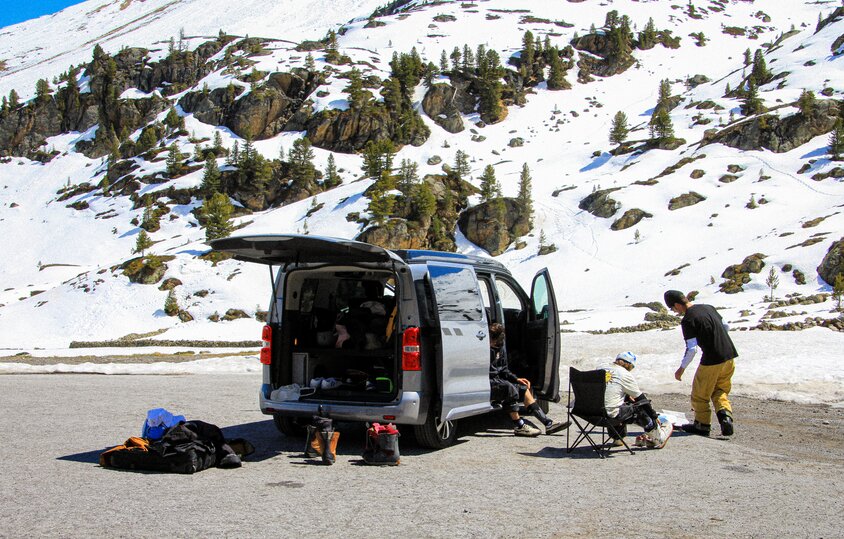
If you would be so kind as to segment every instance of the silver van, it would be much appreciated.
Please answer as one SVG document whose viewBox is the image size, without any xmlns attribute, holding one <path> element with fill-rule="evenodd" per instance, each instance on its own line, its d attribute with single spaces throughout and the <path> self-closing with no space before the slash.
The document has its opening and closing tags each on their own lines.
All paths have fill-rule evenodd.
<svg viewBox="0 0 844 539">
<path fill-rule="evenodd" d="M 484 257 L 425 250 L 390 250 L 353 240 L 305 235 L 256 235 L 224 238 L 209 242 L 214 250 L 232 253 L 237 260 L 269 265 L 272 289 L 267 325 L 263 328 L 263 381 L 259 393 L 260 411 L 273 416 L 278 430 L 287 435 L 300 434 L 303 423 L 319 412 L 338 420 L 391 422 L 412 427 L 421 446 L 445 448 L 457 439 L 455 420 L 492 411 L 499 407 L 490 400 L 488 324 L 499 322 L 506 326 L 506 351 L 511 371 L 530 380 L 540 404 L 559 401 L 559 329 L 557 304 L 547 268 L 535 275 L 528 295 L 501 263 Z"/>
</svg>

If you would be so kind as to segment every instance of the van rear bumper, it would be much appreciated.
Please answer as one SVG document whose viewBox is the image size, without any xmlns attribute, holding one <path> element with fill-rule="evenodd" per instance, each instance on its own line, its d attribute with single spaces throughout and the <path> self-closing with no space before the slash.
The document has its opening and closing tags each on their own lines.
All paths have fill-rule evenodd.
<svg viewBox="0 0 844 539">
<path fill-rule="evenodd" d="M 422 395 L 417 392 L 403 391 L 398 402 L 385 404 L 381 403 L 354 403 L 330 401 L 273 401 L 267 398 L 262 390 L 259 394 L 259 401 L 261 412 L 268 415 L 279 414 L 294 416 L 309 417 L 317 414 L 321 406 L 323 415 L 334 419 L 348 421 L 388 421 L 401 424 L 419 424 L 424 423 L 425 415 L 422 411 Z"/>
</svg>

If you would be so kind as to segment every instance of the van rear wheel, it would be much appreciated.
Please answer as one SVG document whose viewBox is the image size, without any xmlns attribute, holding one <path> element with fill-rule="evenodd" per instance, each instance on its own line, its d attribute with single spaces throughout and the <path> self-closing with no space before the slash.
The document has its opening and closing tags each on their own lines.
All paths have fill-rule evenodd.
<svg viewBox="0 0 844 539">
<path fill-rule="evenodd" d="M 301 422 L 299 418 L 280 414 L 273 414 L 273 420 L 275 425 L 279 432 L 288 437 L 301 437 L 305 435 L 306 431 L 306 427 Z"/>
<path fill-rule="evenodd" d="M 456 424 L 452 421 L 441 421 L 438 413 L 433 408 L 428 413 L 425 424 L 414 426 L 414 433 L 419 444 L 424 447 L 435 449 L 442 449 L 451 446 L 457 438 L 457 433 Z"/>
</svg>

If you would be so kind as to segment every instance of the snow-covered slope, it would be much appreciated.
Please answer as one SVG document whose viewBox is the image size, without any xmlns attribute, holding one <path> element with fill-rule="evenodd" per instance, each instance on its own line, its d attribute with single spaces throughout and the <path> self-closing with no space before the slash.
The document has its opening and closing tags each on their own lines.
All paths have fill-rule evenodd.
<svg viewBox="0 0 844 539">
<path fill-rule="evenodd" d="M 537 269 L 550 266 L 566 329 L 590 330 L 639 324 L 648 310 L 632 303 L 660 301 L 665 288 L 700 291 L 698 300 L 725 308 L 727 319 L 739 327 L 755 326 L 767 309 L 767 270 L 773 265 L 779 278 L 776 297 L 830 291 L 814 269 L 844 228 L 844 183 L 837 179 L 811 180 L 811 176 L 837 167 L 828 157 L 828 135 L 820 136 L 790 152 L 740 151 L 719 144 L 699 145 L 705 131 L 741 118 L 738 99 L 725 98 L 725 87 L 737 88 L 744 76 L 743 52 L 773 44 L 784 32 L 795 32 L 765 54 L 769 69 L 782 76 L 761 88 L 761 97 L 780 115 L 795 114 L 793 103 L 804 89 L 841 99 L 844 73 L 829 46 L 844 30 L 842 21 L 815 32 L 816 21 L 836 8 L 836 2 L 698 2 L 692 17 L 685 2 L 662 1 L 566 2 L 555 0 L 415 3 L 414 10 L 378 19 L 386 25 L 366 29 L 366 18 L 382 1 L 157 0 L 100 2 L 91 0 L 55 15 L 7 28 L 0 35 L 0 58 L 7 61 L 7 72 L 0 72 L 0 96 L 14 88 L 26 99 L 34 94 L 34 83 L 89 59 L 95 42 L 112 53 L 127 45 L 166 50 L 168 40 L 183 28 L 190 47 L 225 32 L 278 39 L 268 56 L 259 57 L 256 69 L 283 70 L 304 64 L 303 54 L 292 50 L 297 41 L 320 38 L 346 22 L 339 46 L 362 69 L 386 78 L 391 55 L 416 49 L 423 59 L 437 64 L 443 51 L 482 44 L 499 52 L 504 62 L 521 49 L 525 30 L 560 47 L 604 22 L 606 11 L 616 9 L 641 30 L 648 20 L 682 38 L 680 49 L 634 50 L 637 65 L 621 74 L 585 84 L 576 82 L 576 68 L 568 72 L 572 90 L 549 91 L 542 82 L 520 107 L 511 107 L 506 121 L 479 128 L 477 113 L 463 117 L 469 129 L 450 135 L 422 114 L 432 133 L 424 146 L 405 146 L 396 157 L 419 163 L 420 175 L 440 172 L 442 166 L 426 164 L 433 155 L 453 164 L 457 149 L 469 153 L 475 184 L 486 165 L 493 164 L 505 196 L 516 196 L 520 169 L 527 163 L 533 179 L 535 227 L 522 250 L 512 247 L 499 257 L 526 285 Z M 71 133 L 47 141 L 63 154 L 45 165 L 17 157 L 0 166 L 0 347 L 66 346 L 70 340 L 96 340 L 166 329 L 160 338 L 255 339 L 260 323 L 211 323 L 207 317 L 236 307 L 252 313 L 265 306 L 270 283 L 266 269 L 227 261 L 214 266 L 195 257 L 205 251 L 204 233 L 190 213 L 197 203 L 174 205 L 154 237 L 156 254 L 177 255 L 166 276 L 180 278 L 179 302 L 196 320 L 184 324 L 162 312 L 167 293 L 154 286 L 134 285 L 110 268 L 130 258 L 139 228 L 129 222 L 140 215 L 124 197 L 103 197 L 99 190 L 58 203 L 57 190 L 91 180 L 105 164 L 72 151 L 73 143 L 92 134 Z M 316 197 L 323 208 L 306 217 L 315 204 L 311 199 L 240 219 L 250 232 L 294 232 L 353 237 L 361 230 L 345 217 L 351 212 L 366 213 L 368 180 L 359 181 L 360 156 L 334 154 L 345 183 Z M 659 84 L 665 78 L 683 101 L 671 113 L 676 135 L 688 141 L 678 149 L 612 156 L 607 138 L 614 113 L 624 111 L 634 128 L 630 139 L 646 139 Z M 720 273 L 754 253 L 763 253 L 767 266 L 737 295 L 719 293 Z M 612 219 L 597 218 L 577 207 L 594 190 L 612 188 L 621 208 Z M 344 79 L 330 78 L 316 106 L 345 108 Z M 288 150 L 301 133 L 285 133 L 255 145 L 268 158 Z M 832 301 L 790 308 L 780 323 L 818 314 L 829 319 Z M 614 232 L 609 225 L 630 207 L 653 214 L 632 228 Z M 168 183 L 144 186 L 141 193 L 200 184 L 201 170 Z M 707 200 L 679 210 L 668 210 L 668 200 L 693 190 Z M 186 116 L 187 131 L 209 138 L 216 129 Z M 550 255 L 537 256 L 540 232 L 558 249 Z M 222 86 L 231 80 L 216 72 L 197 85 Z M 458 247 L 462 252 L 486 254 L 458 233 Z M 800 285 L 781 267 L 787 264 L 804 272 L 807 283 Z M 644 185 L 684 157 L 697 160 Z M 712 81 L 688 89 L 684 81 L 699 73 Z M 317 167 L 324 167 L 330 152 L 315 150 Z M 740 171 L 730 184 L 719 181 L 729 168 Z M 727 26 L 749 29 L 743 37 L 724 33 Z M 83 199 L 90 207 L 80 212 L 65 205 Z M 695 46 L 692 32 L 704 32 L 706 46 Z M 687 105 L 709 100 L 719 107 L 702 109 Z M 147 171 L 164 170 L 164 162 L 143 165 Z M 180 138 L 181 152 L 190 153 L 194 145 Z M 239 139 L 223 128 L 225 145 Z M 522 147 L 508 145 L 515 136 L 525 140 Z M 821 216 L 826 218 L 811 228 L 803 225 Z M 821 242 L 796 246 L 820 234 Z M 750 200 L 767 202 L 747 209 Z M 418 87 L 417 107 L 425 91 Z M 325 63 L 314 53 L 318 69 Z"/>
</svg>

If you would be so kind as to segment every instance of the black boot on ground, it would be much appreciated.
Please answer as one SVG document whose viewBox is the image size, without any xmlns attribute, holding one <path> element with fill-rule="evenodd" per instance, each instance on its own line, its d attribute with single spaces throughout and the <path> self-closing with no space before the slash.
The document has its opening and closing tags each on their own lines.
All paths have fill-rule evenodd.
<svg viewBox="0 0 844 539">
<path fill-rule="evenodd" d="M 684 432 L 708 437 L 710 433 L 711 427 L 707 424 L 703 424 L 697 421 L 680 426 Z"/>
<path fill-rule="evenodd" d="M 730 412 L 725 409 L 717 412 L 717 417 L 721 428 L 721 432 L 723 436 L 729 436 L 733 435 L 734 431 L 733 420 Z"/>
</svg>

